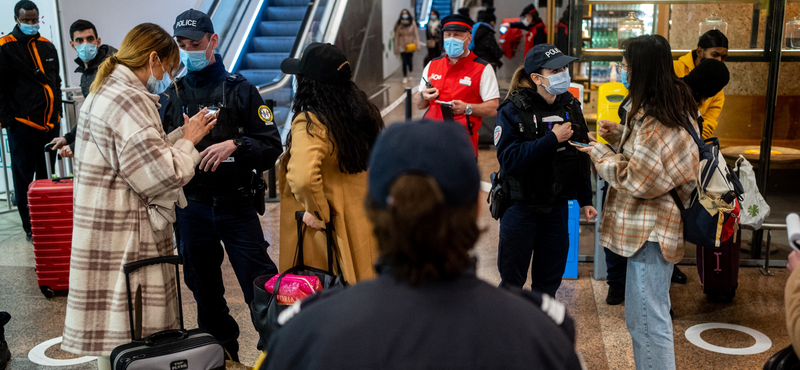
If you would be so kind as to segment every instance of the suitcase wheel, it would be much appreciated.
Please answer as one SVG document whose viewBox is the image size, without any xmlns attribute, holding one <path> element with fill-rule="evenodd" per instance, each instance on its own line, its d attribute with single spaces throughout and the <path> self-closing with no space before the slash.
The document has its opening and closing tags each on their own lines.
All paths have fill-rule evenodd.
<svg viewBox="0 0 800 370">
<path fill-rule="evenodd" d="M 708 300 L 712 302 L 725 303 L 732 303 L 735 296 L 735 290 L 733 290 L 733 291 L 727 294 L 714 294 L 706 293 L 707 297 Z"/>
<path fill-rule="evenodd" d="M 40 289 L 43 295 L 47 298 L 52 298 L 54 295 L 54 293 L 52 289 L 48 286 L 39 286 Z"/>
</svg>

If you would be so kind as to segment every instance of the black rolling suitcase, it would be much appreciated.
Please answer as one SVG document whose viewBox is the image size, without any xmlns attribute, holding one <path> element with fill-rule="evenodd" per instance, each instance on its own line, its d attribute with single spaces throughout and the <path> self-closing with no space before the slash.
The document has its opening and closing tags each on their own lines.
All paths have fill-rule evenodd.
<svg viewBox="0 0 800 370">
<path fill-rule="evenodd" d="M 164 256 L 130 263 L 123 265 L 126 281 L 129 317 L 131 328 L 132 342 L 118 347 L 113 350 L 110 357 L 112 369 L 117 370 L 159 369 L 168 370 L 208 370 L 225 369 L 225 360 L 224 349 L 212 335 L 201 329 L 186 330 L 184 324 L 180 291 L 179 256 Z M 179 311 L 180 329 L 161 331 L 140 339 L 135 339 L 132 295 L 130 290 L 129 275 L 140 268 L 165 263 L 175 265 Z"/>
<path fill-rule="evenodd" d="M 741 230 L 737 230 L 734 235 L 725 241 L 721 241 L 720 247 L 697 246 L 697 266 L 703 290 L 709 300 L 718 301 L 731 302 L 735 295 L 738 284 L 739 267 L 741 243 Z"/>
</svg>

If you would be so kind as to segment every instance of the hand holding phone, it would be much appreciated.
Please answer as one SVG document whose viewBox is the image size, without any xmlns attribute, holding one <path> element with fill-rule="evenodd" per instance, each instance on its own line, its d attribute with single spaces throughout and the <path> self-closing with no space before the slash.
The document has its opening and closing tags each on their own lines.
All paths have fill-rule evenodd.
<svg viewBox="0 0 800 370">
<path fill-rule="evenodd" d="M 582 143 L 575 141 L 572 140 L 568 140 L 568 143 L 573 146 L 578 147 L 591 147 L 591 145 L 589 144 Z"/>
</svg>

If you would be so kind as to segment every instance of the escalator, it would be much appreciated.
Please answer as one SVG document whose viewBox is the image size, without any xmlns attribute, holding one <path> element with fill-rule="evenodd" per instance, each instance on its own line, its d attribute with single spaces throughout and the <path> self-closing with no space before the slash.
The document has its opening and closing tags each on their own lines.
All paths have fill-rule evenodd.
<svg viewBox="0 0 800 370">
<path fill-rule="evenodd" d="M 416 9 L 417 19 L 426 23 L 429 15 L 431 11 L 423 11 L 428 7 L 426 3 L 430 2 L 432 4 L 429 5 L 431 10 L 437 10 L 439 14 L 441 19 L 451 14 L 452 12 L 452 5 L 451 0 L 425 0 L 427 1 L 418 0 L 416 4 Z"/>
</svg>

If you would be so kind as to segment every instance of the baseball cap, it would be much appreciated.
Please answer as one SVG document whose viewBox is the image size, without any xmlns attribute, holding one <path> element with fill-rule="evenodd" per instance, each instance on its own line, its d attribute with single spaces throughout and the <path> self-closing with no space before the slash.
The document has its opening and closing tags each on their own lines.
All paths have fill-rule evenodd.
<svg viewBox="0 0 800 370">
<path fill-rule="evenodd" d="M 451 31 L 472 32 L 472 30 L 474 23 L 471 18 L 464 16 L 460 14 L 452 14 L 447 16 L 442 19 L 443 31 Z"/>
<path fill-rule="evenodd" d="M 550 44 L 543 43 L 535 46 L 531 49 L 525 57 L 524 64 L 525 70 L 528 74 L 533 73 L 541 68 L 550 69 L 559 69 L 578 59 L 576 58 L 565 55 L 557 48 Z"/>
<path fill-rule="evenodd" d="M 173 28 L 173 37 L 185 37 L 194 40 L 199 40 L 204 37 L 207 33 L 215 33 L 211 19 L 204 13 L 194 9 L 190 9 L 180 14 L 176 19 Z"/>
<path fill-rule="evenodd" d="M 536 9 L 533 3 L 530 3 L 524 8 L 520 15 L 521 16 L 523 16 L 530 13 L 536 12 Z"/>
<path fill-rule="evenodd" d="M 422 120 L 392 124 L 379 135 L 371 152 L 369 163 L 369 178 L 368 195 L 378 208 L 385 208 L 389 202 L 390 189 L 398 178 L 406 174 L 420 174 L 432 177 L 437 183 L 448 205 L 452 207 L 457 207 L 476 201 L 480 188 L 480 177 L 472 146 L 466 131 L 460 124 L 450 121 L 441 121 Z"/>
<path fill-rule="evenodd" d="M 284 59 L 281 64 L 281 71 L 287 74 L 302 75 L 318 82 L 333 85 L 342 85 L 348 83 L 351 77 L 351 67 L 343 52 L 337 47 L 328 43 L 311 43 L 305 49 L 300 59 L 292 58 Z"/>
</svg>

